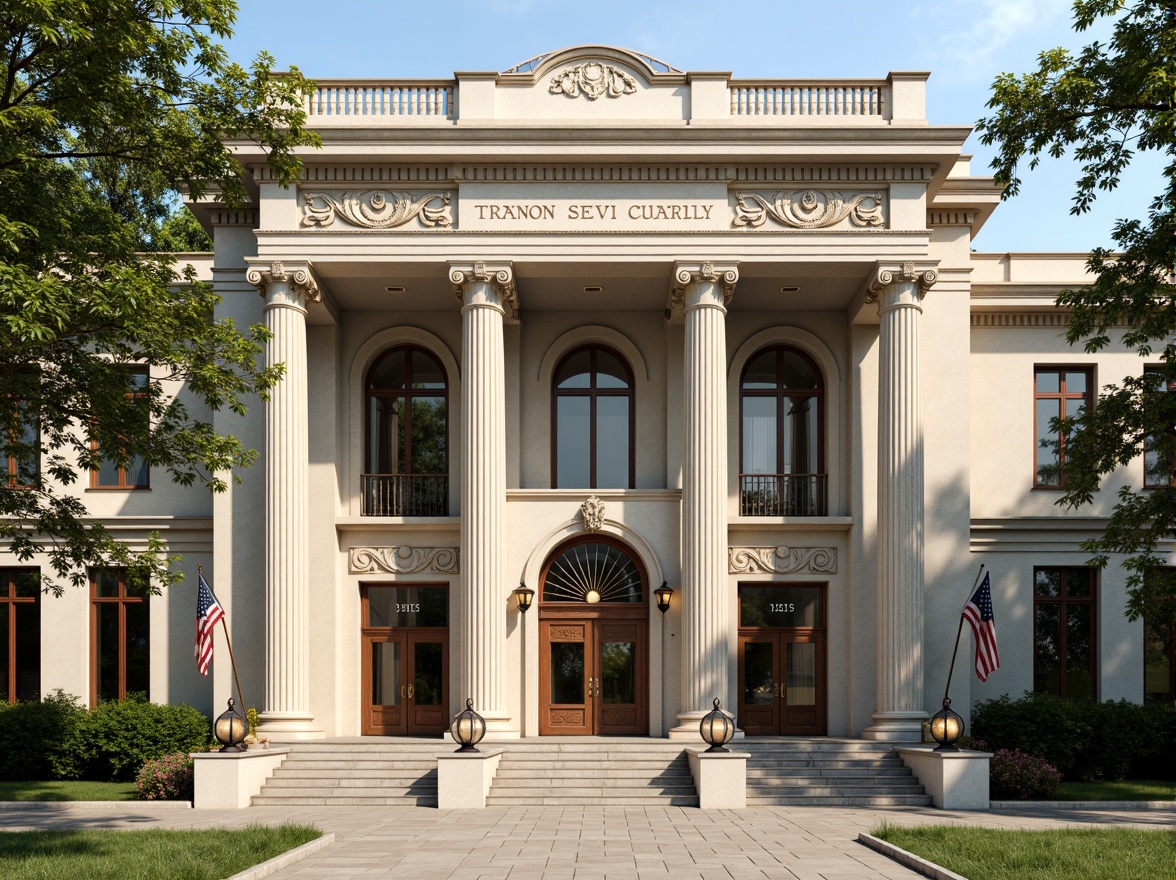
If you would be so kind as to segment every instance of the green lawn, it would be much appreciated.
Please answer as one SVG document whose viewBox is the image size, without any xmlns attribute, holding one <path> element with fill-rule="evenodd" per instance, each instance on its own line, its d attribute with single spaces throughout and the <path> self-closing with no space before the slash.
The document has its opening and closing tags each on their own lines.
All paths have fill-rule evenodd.
<svg viewBox="0 0 1176 880">
<path fill-rule="evenodd" d="M 1117 782 L 1102 781 L 1098 782 L 1062 782 L 1056 799 L 1064 801 L 1176 801 L 1176 782 L 1147 780 L 1126 780 Z"/>
<path fill-rule="evenodd" d="M 0 801 L 120 801 L 135 800 L 137 796 L 135 784 L 131 782 L 47 781 L 0 781 Z"/>
<path fill-rule="evenodd" d="M 1138 880 L 1144 878 L 1172 877 L 1173 849 L 1176 845 L 1176 831 L 1122 829 L 1062 829 L 1042 831 L 1011 831 L 976 827 L 936 826 L 913 828 L 883 825 L 870 832 L 875 836 L 973 880 L 1076 880 Z"/>
<path fill-rule="evenodd" d="M 285 825 L 277 827 L 252 826 L 241 830 L 172 831 L 168 830 L 118 831 L 100 830 L 0 832 L 0 876 L 7 880 L 119 880 L 131 878 L 167 878 L 171 880 L 220 880 L 321 836 L 319 829 L 308 826 Z"/>
</svg>

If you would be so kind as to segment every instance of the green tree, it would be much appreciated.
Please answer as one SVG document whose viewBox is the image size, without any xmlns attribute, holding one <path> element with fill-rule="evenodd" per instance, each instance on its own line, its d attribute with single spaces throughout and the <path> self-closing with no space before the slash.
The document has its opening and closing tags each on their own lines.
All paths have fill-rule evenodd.
<svg viewBox="0 0 1176 880">
<path fill-rule="evenodd" d="M 1173 109 L 1176 67 L 1176 4 L 1159 0 L 1076 0 L 1073 5 L 1074 28 L 1081 33 L 1102 22 L 1112 26 L 1108 42 L 1094 42 L 1075 54 L 1060 48 L 1040 53 L 1037 71 L 1020 76 L 1005 73 L 996 79 L 989 105 L 996 113 L 978 122 L 982 142 L 998 148 L 992 167 L 1008 198 L 1020 191 L 1022 162 L 1035 169 L 1045 155 L 1056 159 L 1071 153 L 1081 166 L 1071 213 L 1088 212 L 1101 191 L 1113 190 L 1139 151 L 1156 151 L 1166 156 L 1166 186 L 1135 218 L 1117 220 L 1111 233 L 1116 247 L 1094 249 L 1087 264 L 1097 279 L 1088 287 L 1062 292 L 1056 305 L 1069 311 L 1066 339 L 1093 354 L 1107 347 L 1115 336 L 1141 356 L 1141 370 L 1100 391 L 1096 407 L 1080 415 L 1056 422 L 1065 458 L 1065 491 L 1058 503 L 1073 508 L 1091 503 L 1104 476 L 1145 456 L 1170 476 L 1176 460 L 1176 289 L 1173 285 L 1173 234 L 1176 229 L 1176 119 Z M 1112 555 L 1125 554 L 1128 574 L 1128 617 L 1172 613 L 1176 582 L 1166 565 L 1161 543 L 1176 537 L 1176 490 L 1167 478 L 1163 488 L 1124 487 L 1102 535 L 1083 544 L 1093 566 L 1106 567 Z"/>
<path fill-rule="evenodd" d="M 307 85 L 297 72 L 275 77 L 264 53 L 248 69 L 229 61 L 218 41 L 230 36 L 237 6 L 229 0 L 6 0 L 0 13 L 0 465 L 16 463 L 16 473 L 0 483 L 0 540 L 24 561 L 43 550 L 52 561 L 46 584 L 84 583 L 88 566 L 126 566 L 132 583 L 158 589 L 179 579 L 157 536 L 144 551 L 133 552 L 88 518 L 75 484 L 106 460 L 123 466 L 142 459 L 156 475 L 221 491 L 234 468 L 249 464 L 257 454 L 188 410 L 184 398 L 211 409 L 244 412 L 247 401 L 271 388 L 282 372 L 257 366 L 265 329 L 212 320 L 217 297 L 167 255 L 153 242 L 180 190 L 235 206 L 247 201 L 244 174 L 222 139 L 251 139 L 262 145 L 282 182 L 292 181 L 301 169 L 294 148 L 318 141 L 304 129 L 300 95 Z M 158 380 L 136 397 L 130 364 L 149 364 L 152 378 L 182 382 L 184 399 L 170 397 Z"/>
<path fill-rule="evenodd" d="M 172 252 L 210 252 L 214 249 L 212 241 L 192 212 L 182 207 L 161 222 L 157 231 L 152 234 L 152 250 Z"/>
</svg>

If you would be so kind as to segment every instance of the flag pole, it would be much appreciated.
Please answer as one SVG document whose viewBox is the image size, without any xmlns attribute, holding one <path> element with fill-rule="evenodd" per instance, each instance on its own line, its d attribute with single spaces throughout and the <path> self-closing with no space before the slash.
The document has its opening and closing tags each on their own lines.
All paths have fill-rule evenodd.
<svg viewBox="0 0 1176 880">
<path fill-rule="evenodd" d="M 245 711 L 245 702 L 240 684 L 239 678 L 226 621 L 222 612 L 221 621 L 225 636 L 235 683 L 239 699 L 242 707 L 242 711 Z M 202 565 L 198 563 L 198 575 L 202 577 Z"/>
<path fill-rule="evenodd" d="M 945 689 L 944 698 L 945 702 L 949 698 L 950 684 L 954 670 L 954 666 L 958 652 L 958 646 L 962 632 L 962 626 L 964 621 L 963 612 L 961 611 L 957 633 Z M 985 567 L 984 564 L 981 564 L 973 585 L 969 594 L 969 598 L 974 593 Z"/>
</svg>

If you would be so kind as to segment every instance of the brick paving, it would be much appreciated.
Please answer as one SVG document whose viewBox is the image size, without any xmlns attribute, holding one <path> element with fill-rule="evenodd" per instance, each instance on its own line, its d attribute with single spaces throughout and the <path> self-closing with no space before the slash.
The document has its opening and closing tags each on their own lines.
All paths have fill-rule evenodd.
<svg viewBox="0 0 1176 880">
<path fill-rule="evenodd" d="M 497 807 L 468 811 L 401 807 L 254 807 L 237 811 L 203 810 L 153 810 L 130 803 L 87 808 L 0 807 L 0 829 L 53 828 L 232 828 L 252 824 L 307 823 L 336 834 L 335 844 L 270 876 L 278 880 L 361 877 L 411 880 L 756 880 L 895 880 L 920 876 L 856 842 L 856 835 L 885 821 L 896 824 L 968 824 L 1017 829 L 1087 826 L 1174 827 L 1174 810 L 1120 811 L 1092 810 L 957 812 L 923 808 L 756 807 L 744 810 L 714 811 L 675 807 Z"/>
</svg>

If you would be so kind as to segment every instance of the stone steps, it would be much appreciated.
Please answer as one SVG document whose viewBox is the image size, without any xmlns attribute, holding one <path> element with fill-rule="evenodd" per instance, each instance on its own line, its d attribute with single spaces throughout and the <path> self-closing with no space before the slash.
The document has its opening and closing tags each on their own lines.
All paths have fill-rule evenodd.
<svg viewBox="0 0 1176 880">
<path fill-rule="evenodd" d="M 749 806 L 783 805 L 806 806 L 925 806 L 931 803 L 930 797 L 888 744 L 860 741 L 810 740 L 782 741 L 754 741 L 737 744 L 738 749 L 749 753 L 747 773 L 747 802 Z"/>
<path fill-rule="evenodd" d="M 319 741 L 293 744 L 290 754 L 253 799 L 253 805 L 324 806 L 437 806 L 436 755 L 452 749 L 439 739 L 419 741 Z"/>
</svg>

